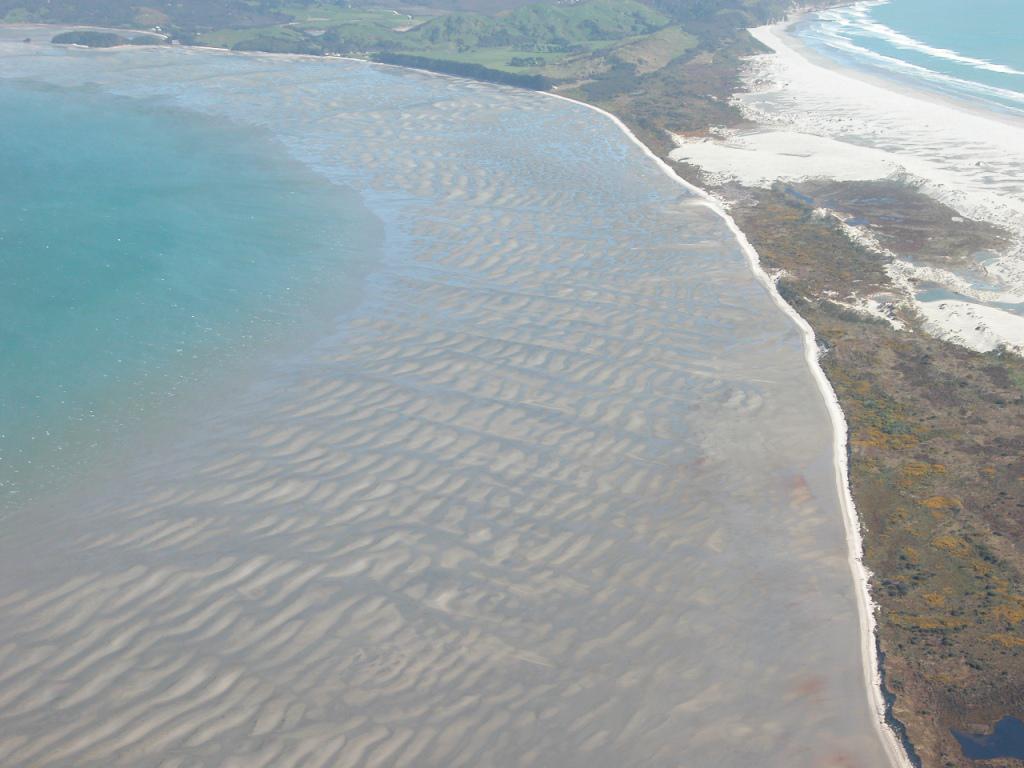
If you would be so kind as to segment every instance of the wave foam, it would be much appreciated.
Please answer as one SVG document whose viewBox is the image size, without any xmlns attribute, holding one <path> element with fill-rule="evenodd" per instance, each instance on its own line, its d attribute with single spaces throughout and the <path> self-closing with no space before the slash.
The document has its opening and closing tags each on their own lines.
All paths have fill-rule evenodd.
<svg viewBox="0 0 1024 768">
<path fill-rule="evenodd" d="M 867 49 L 841 36 L 822 32 L 821 37 L 832 48 L 856 59 L 864 60 L 892 73 L 928 81 L 941 91 L 983 99 L 1024 104 L 1024 94 L 1016 91 L 961 78 Z"/>
<path fill-rule="evenodd" d="M 830 14 L 829 20 L 837 22 L 843 30 L 880 40 L 902 49 L 924 54 L 931 57 L 985 71 L 1016 76 L 1024 76 L 1024 72 L 1011 66 L 968 55 L 946 48 L 934 46 L 909 36 L 871 18 L 869 9 L 886 3 L 871 2 L 857 4 Z"/>
<path fill-rule="evenodd" d="M 737 105 L 747 118 L 771 129 L 828 138 L 854 151 L 865 147 L 887 153 L 922 190 L 966 216 L 1007 228 L 1024 242 L 1024 121 L 1017 118 L 999 118 L 918 93 L 911 93 L 809 60 L 791 45 L 788 35 L 777 26 L 753 29 L 754 36 L 776 53 L 754 58 L 747 74 L 748 92 L 736 96 Z"/>
</svg>

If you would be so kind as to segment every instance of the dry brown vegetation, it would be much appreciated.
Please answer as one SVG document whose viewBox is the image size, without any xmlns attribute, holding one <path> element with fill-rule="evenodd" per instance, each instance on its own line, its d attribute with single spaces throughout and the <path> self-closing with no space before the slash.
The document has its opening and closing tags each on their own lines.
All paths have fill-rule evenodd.
<svg viewBox="0 0 1024 768">
<path fill-rule="evenodd" d="M 882 322 L 839 309 L 826 295 L 849 284 L 851 265 L 882 258 L 850 243 L 837 226 L 815 218 L 777 190 L 756 195 L 757 206 L 739 206 L 734 214 L 768 266 L 785 270 L 784 294 L 811 323 L 827 351 L 822 361 L 850 423 L 850 458 L 853 492 L 865 530 L 865 555 L 879 609 L 880 647 L 884 653 L 886 684 L 894 696 L 893 714 L 904 724 L 921 762 L 927 766 L 968 766 L 949 730 L 990 725 L 1004 715 L 1024 713 L 1024 459 L 1024 360 L 1012 355 L 980 354 L 935 339 L 919 331 L 899 332 Z M 879 271 L 867 269 L 859 273 L 876 282 Z"/>
</svg>

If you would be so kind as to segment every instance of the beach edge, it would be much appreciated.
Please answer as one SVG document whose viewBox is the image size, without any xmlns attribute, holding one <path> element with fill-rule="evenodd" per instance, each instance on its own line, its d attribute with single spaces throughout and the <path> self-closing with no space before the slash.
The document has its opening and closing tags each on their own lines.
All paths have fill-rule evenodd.
<svg viewBox="0 0 1024 768">
<path fill-rule="evenodd" d="M 612 121 L 627 138 L 644 152 L 667 176 L 696 197 L 700 202 L 723 220 L 740 247 L 755 278 L 765 289 L 775 304 L 801 331 L 805 359 L 829 413 L 833 435 L 833 464 L 846 537 L 848 556 L 847 561 L 854 582 L 861 633 L 861 652 L 865 691 L 879 738 L 893 768 L 915 768 L 899 735 L 888 722 L 888 709 L 883 688 L 882 670 L 877 643 L 877 625 L 874 615 L 875 604 L 870 593 L 870 573 L 863 561 L 863 543 L 859 515 L 856 509 L 849 480 L 848 443 L 848 425 L 836 394 L 819 361 L 817 338 L 813 328 L 780 294 L 774 282 L 762 266 L 759 254 L 722 204 L 709 193 L 682 178 L 660 157 L 637 137 L 621 119 L 600 107 L 555 93 L 538 92 L 542 95 L 586 107 Z"/>
</svg>

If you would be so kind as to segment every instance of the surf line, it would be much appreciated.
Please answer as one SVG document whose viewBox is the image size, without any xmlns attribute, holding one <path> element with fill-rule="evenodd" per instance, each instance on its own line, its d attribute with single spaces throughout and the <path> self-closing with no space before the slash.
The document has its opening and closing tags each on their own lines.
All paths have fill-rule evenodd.
<svg viewBox="0 0 1024 768">
<path fill-rule="evenodd" d="M 761 265 L 759 254 L 721 203 L 705 191 L 682 178 L 644 143 L 616 116 L 596 106 L 561 95 L 538 91 L 542 95 L 588 108 L 611 121 L 671 179 L 697 197 L 699 202 L 721 217 L 739 244 L 756 279 L 761 283 L 777 306 L 795 323 L 802 333 L 805 358 L 830 415 L 833 434 L 833 462 L 846 536 L 849 566 L 855 584 L 861 636 L 862 665 L 868 702 L 874 713 L 874 724 L 893 768 L 914 768 L 900 738 L 886 720 L 887 707 L 883 693 L 881 672 L 876 643 L 875 605 L 870 594 L 869 572 L 863 562 L 863 541 L 849 480 L 847 456 L 848 426 L 836 394 L 819 362 L 816 336 L 810 324 L 783 299 L 774 282 Z"/>
</svg>

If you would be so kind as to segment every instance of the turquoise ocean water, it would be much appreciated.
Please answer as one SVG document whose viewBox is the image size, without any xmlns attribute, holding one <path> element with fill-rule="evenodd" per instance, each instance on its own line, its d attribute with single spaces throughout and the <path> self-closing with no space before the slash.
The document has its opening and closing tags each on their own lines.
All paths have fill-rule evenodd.
<svg viewBox="0 0 1024 768">
<path fill-rule="evenodd" d="M 798 34 L 819 51 L 850 65 L 902 80 L 909 85 L 968 100 L 977 105 L 1000 111 L 1024 115 L 1024 47 L 1021 36 L 1024 25 L 1024 4 L 1013 0 L 974 0 L 968 4 L 960 0 L 889 0 L 885 2 L 863 2 L 817 14 L 798 28 Z"/>
<path fill-rule="evenodd" d="M 359 265 L 374 249 L 375 228 L 356 197 L 289 158 L 283 148 L 255 131 L 161 105 L 82 89 L 54 89 L 9 82 L 0 83 L 0 344 L 0 483 L 5 501 L 20 501 L 54 483 L 68 481 L 95 456 L 107 461 L 138 432 L 166 427 L 178 403 L 208 401 L 213 391 L 229 394 L 238 377 L 267 351 L 287 349 L 296 336 L 325 328 L 357 290 Z"/>
</svg>

